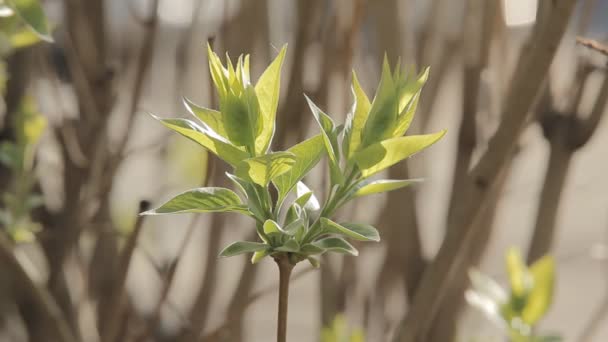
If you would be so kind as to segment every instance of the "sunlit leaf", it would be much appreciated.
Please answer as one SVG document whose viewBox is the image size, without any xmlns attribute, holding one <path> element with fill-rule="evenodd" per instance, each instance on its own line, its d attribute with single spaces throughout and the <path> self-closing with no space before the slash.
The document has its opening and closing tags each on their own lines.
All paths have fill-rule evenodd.
<svg viewBox="0 0 608 342">
<path fill-rule="evenodd" d="M 385 140 L 374 144 L 362 150 L 355 154 L 354 159 L 361 171 L 363 177 L 368 177 L 389 167 L 403 160 L 428 147 L 436 142 L 447 132 L 445 130 L 434 134 L 407 136 Z"/>
<path fill-rule="evenodd" d="M 218 135 L 217 137 L 206 131 L 201 127 L 192 121 L 185 119 L 162 119 L 152 115 L 156 119 L 162 123 L 165 126 L 179 133 L 204 147 L 216 155 L 223 160 L 232 165 L 236 165 L 243 160 L 250 156 L 244 151 L 229 143 L 224 141 Z"/>
<path fill-rule="evenodd" d="M 262 122 L 259 116 L 260 106 L 253 87 L 248 84 L 242 94 L 236 95 L 231 91 L 221 100 L 220 107 L 222 113 L 221 115 L 227 136 L 232 143 L 237 146 L 246 146 L 254 152 L 255 140 L 262 128 Z"/>
<path fill-rule="evenodd" d="M 264 233 L 268 234 L 275 233 L 279 233 L 282 231 L 281 230 L 278 224 L 274 221 L 270 219 L 269 219 L 265 221 L 263 227 Z"/>
<path fill-rule="evenodd" d="M 422 88 L 428 79 L 429 69 L 427 66 L 415 80 L 409 80 L 404 88 L 400 93 L 399 112 L 400 113 L 398 118 L 396 127 L 392 135 L 394 137 L 400 137 L 407 131 L 413 119 L 419 100 Z"/>
<path fill-rule="evenodd" d="M 341 223 L 339 224 L 327 218 L 320 218 L 322 226 L 326 232 L 331 233 L 343 235 L 352 238 L 356 240 L 365 241 L 373 241 L 377 242 L 381 240 L 378 232 L 373 226 L 365 224 L 355 223 Z"/>
<path fill-rule="evenodd" d="M 254 242 L 244 241 L 239 241 L 231 244 L 222 250 L 219 257 L 229 257 L 247 253 L 262 251 L 268 248 L 267 244 Z"/>
<path fill-rule="evenodd" d="M 263 187 L 265 187 L 273 180 L 285 173 L 289 171 L 296 162 L 296 158 L 291 152 L 275 152 L 252 158 L 246 159 L 237 164 L 235 172 L 238 177 L 251 181 Z"/>
<path fill-rule="evenodd" d="M 318 247 L 324 249 L 328 251 L 351 255 L 356 256 L 358 255 L 358 251 L 349 243 L 343 239 L 338 237 L 328 237 L 315 241 L 313 244 Z"/>
<path fill-rule="evenodd" d="M 375 194 L 387 192 L 399 189 L 408 186 L 413 183 L 417 183 L 423 181 L 420 179 L 410 179 L 406 180 L 376 180 L 364 185 L 355 192 L 354 196 L 357 197 Z"/>
<path fill-rule="evenodd" d="M 226 173 L 227 176 L 247 198 L 248 205 L 249 209 L 253 214 L 254 216 L 263 221 L 265 217 L 264 210 L 262 204 L 262 200 L 259 195 L 255 188 L 255 185 L 236 176 L 229 173 Z"/>
<path fill-rule="evenodd" d="M 251 262 L 252 264 L 256 264 L 262 260 L 262 259 L 271 254 L 270 253 L 269 250 L 266 249 L 264 250 L 255 251 L 252 257 Z"/>
<path fill-rule="evenodd" d="M 369 112 L 371 106 L 370 101 L 361 86 L 354 70 L 352 71 L 352 90 L 355 101 L 354 110 L 350 122 L 345 129 L 345 139 L 348 143 L 348 146 L 346 154 L 346 158 L 349 160 L 359 148 L 361 143 L 363 129 L 367 120 Z"/>
<path fill-rule="evenodd" d="M 175 214 L 176 213 L 194 213 L 217 212 L 236 212 L 247 213 L 247 207 L 241 203 L 241 201 L 237 194 L 228 189 L 216 187 L 208 187 L 189 190 L 174 197 L 159 207 L 145 212 L 141 215 Z"/>
<path fill-rule="evenodd" d="M 53 41 L 45 14 L 38 0 L 5 0 L 25 22 L 38 34 L 41 39 L 49 42 Z"/>
<path fill-rule="evenodd" d="M 530 288 L 532 280 L 529 275 L 526 266 L 520 253 L 518 249 L 514 248 L 510 248 L 507 253 L 506 258 L 506 262 L 511 291 L 512 291 L 513 295 L 520 297 L 524 296 Z"/>
<path fill-rule="evenodd" d="M 255 93 L 257 94 L 262 118 L 262 130 L 255 142 L 256 148 L 256 153 L 261 154 L 266 152 L 274 135 L 276 114 L 280 92 L 280 77 L 282 66 L 286 51 L 286 45 L 284 45 L 275 59 L 264 72 L 260 77 L 255 87 Z"/>
<path fill-rule="evenodd" d="M 552 303 L 555 278 L 555 264 L 553 258 L 550 256 L 545 256 L 534 263 L 530 268 L 530 273 L 532 277 L 533 285 L 528 297 L 522 313 L 522 319 L 528 324 L 533 325 L 544 316 Z"/>
<path fill-rule="evenodd" d="M 279 193 L 279 201 L 281 201 L 292 189 L 319 161 L 324 150 L 324 144 L 322 135 L 319 134 L 296 145 L 286 151 L 295 155 L 295 162 L 291 169 L 278 177 L 273 181 Z"/>
<path fill-rule="evenodd" d="M 215 110 L 199 106 L 187 98 L 184 97 L 183 100 L 184 105 L 190 113 L 196 117 L 209 128 L 221 136 L 227 138 L 227 135 L 225 130 L 221 113 Z"/>
<path fill-rule="evenodd" d="M 338 136 L 335 124 L 332 119 L 314 104 L 311 99 L 305 95 L 306 99 L 315 119 L 320 126 L 325 146 L 326 152 L 328 153 L 331 179 L 333 184 L 341 184 L 343 181 L 343 176 L 340 170 L 339 163 L 339 150 L 337 136 Z"/>
</svg>

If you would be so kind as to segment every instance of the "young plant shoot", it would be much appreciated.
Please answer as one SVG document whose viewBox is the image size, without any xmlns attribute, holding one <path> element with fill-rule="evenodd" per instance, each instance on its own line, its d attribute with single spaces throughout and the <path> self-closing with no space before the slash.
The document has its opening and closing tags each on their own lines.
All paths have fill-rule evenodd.
<svg viewBox="0 0 608 342">
<path fill-rule="evenodd" d="M 251 252 L 251 263 L 257 263 L 269 255 L 278 263 L 280 273 L 278 342 L 286 341 L 287 302 L 290 272 L 297 263 L 306 260 L 315 267 L 319 266 L 318 256 L 329 251 L 356 256 L 359 252 L 346 240 L 379 241 L 380 237 L 377 230 L 369 224 L 353 222 L 337 222 L 331 216 L 347 202 L 358 197 L 395 190 L 409 185 L 412 180 L 377 180 L 371 178 L 376 174 L 430 146 L 444 136 L 445 130 L 433 134 L 404 136 L 413 118 L 422 88 L 428 76 L 428 68 L 419 74 L 407 73 L 398 65 L 392 72 L 385 57 L 380 83 L 372 102 L 366 95 L 353 71 L 352 88 L 355 102 L 345 124 L 339 126 L 307 97 L 308 104 L 320 128 L 320 133 L 284 151 L 270 151 L 275 130 L 275 120 L 280 91 L 280 74 L 286 51 L 284 46 L 255 84 L 250 81 L 249 56 L 239 57 L 235 64 L 227 56 L 225 66 L 208 46 L 209 69 L 219 98 L 219 111 L 202 107 L 184 98 L 184 104 L 194 119 L 165 119 L 156 117 L 162 124 L 199 144 L 230 165 L 233 171 L 225 175 L 234 183 L 236 191 L 217 187 L 198 188 L 183 192 L 157 208 L 142 214 L 149 215 L 184 213 L 235 212 L 254 219 L 259 241 L 236 241 L 221 251 L 222 258 Z M 321 202 L 302 181 L 323 156 L 328 157 L 330 186 L 327 198 Z M 271 186 L 276 190 L 276 196 L 271 196 Z"/>
</svg>

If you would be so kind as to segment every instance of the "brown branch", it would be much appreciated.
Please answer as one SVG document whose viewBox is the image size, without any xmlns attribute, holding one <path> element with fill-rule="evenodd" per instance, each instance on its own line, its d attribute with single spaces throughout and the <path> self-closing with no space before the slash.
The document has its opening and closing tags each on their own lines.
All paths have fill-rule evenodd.
<svg viewBox="0 0 608 342">
<path fill-rule="evenodd" d="M 520 59 L 504 103 L 502 114 L 503 121 L 489 143 L 488 148 L 470 174 L 469 184 L 463 198 L 467 198 L 454 212 L 454 219 L 460 232 L 459 239 L 448 239 L 444 240 L 434 261 L 429 266 L 423 277 L 413 303 L 394 338 L 395 342 L 413 342 L 424 341 L 428 335 L 431 323 L 437 314 L 452 280 L 456 273 L 463 272 L 463 258 L 478 230 L 487 228 L 476 224 L 480 219 L 480 213 L 488 204 L 492 188 L 496 186 L 499 174 L 505 165 L 507 156 L 514 150 L 516 142 L 525 125 L 527 115 L 544 80 L 562 37 L 564 34 L 576 1 L 572 0 L 553 2 L 553 8 L 546 26 L 540 27 L 523 49 Z"/>
<path fill-rule="evenodd" d="M 144 82 L 154 54 L 155 40 L 158 30 L 158 10 L 159 0 L 152 0 L 151 7 L 151 12 L 147 20 L 142 22 L 145 29 L 143 40 L 139 53 L 133 86 L 131 93 L 130 102 L 128 107 L 127 120 L 125 127 L 125 131 L 118 143 L 116 155 L 118 160 L 122 160 L 125 149 L 130 136 L 132 136 L 132 128 L 135 120 L 137 108 L 142 97 Z"/>
<path fill-rule="evenodd" d="M 132 258 L 143 224 L 145 216 L 138 215 L 133 231 L 129 236 L 121 253 L 119 259 L 112 288 L 111 295 L 107 303 L 103 303 L 105 310 L 100 310 L 102 317 L 100 317 L 100 333 L 102 342 L 111 342 L 115 341 L 118 335 L 126 297 L 125 285 Z M 141 201 L 139 209 L 139 213 L 147 211 L 149 207 L 149 203 L 145 201 Z"/>
<path fill-rule="evenodd" d="M 598 52 L 605 56 L 608 56 L 608 46 L 605 45 L 595 40 L 579 36 L 575 39 L 578 44 L 590 49 Z"/>
<path fill-rule="evenodd" d="M 3 234 L 0 234 L 0 265 L 5 269 L 3 273 L 7 276 L 18 302 L 27 303 L 28 310 L 35 310 L 48 324 L 45 325 L 51 335 L 45 337 L 62 342 L 78 342 L 73 334 L 67 321 L 63 315 L 62 311 L 49 293 L 43 288 L 36 285 L 23 268 L 13 253 L 13 247 Z"/>
</svg>

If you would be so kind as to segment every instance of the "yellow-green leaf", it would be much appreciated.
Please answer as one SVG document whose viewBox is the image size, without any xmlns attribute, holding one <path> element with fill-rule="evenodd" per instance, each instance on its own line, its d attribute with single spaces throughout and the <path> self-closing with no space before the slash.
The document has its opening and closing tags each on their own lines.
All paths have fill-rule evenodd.
<svg viewBox="0 0 608 342">
<path fill-rule="evenodd" d="M 199 144 L 218 156 L 220 158 L 233 166 L 249 157 L 248 153 L 225 141 L 219 136 L 215 136 L 210 132 L 206 131 L 201 127 L 192 121 L 185 119 L 162 119 L 152 115 L 156 119 L 162 123 L 165 126 L 175 131 Z"/>
<path fill-rule="evenodd" d="M 369 112 L 371 106 L 370 101 L 361 86 L 354 70 L 352 71 L 352 91 L 355 101 L 354 110 L 352 116 L 352 120 L 348 126 L 347 124 L 347 134 L 348 148 L 346 157 L 349 161 L 351 157 L 359 149 L 361 142 L 363 129 L 367 120 Z"/>
<path fill-rule="evenodd" d="M 293 188 L 319 161 L 324 150 L 324 143 L 322 135 L 319 134 L 294 146 L 287 150 L 295 156 L 295 162 L 293 166 L 290 170 L 279 176 L 273 181 L 279 193 L 279 203 Z"/>
<path fill-rule="evenodd" d="M 269 182 L 275 179 L 279 176 L 289 171 L 296 162 L 296 157 L 291 152 L 276 152 L 260 156 L 246 159 L 237 164 L 235 171 L 235 174 L 239 177 L 253 182 L 263 187 L 267 186 Z"/>
<path fill-rule="evenodd" d="M 248 213 L 247 207 L 241 203 L 241 201 L 237 194 L 230 190 L 225 188 L 213 187 L 199 188 L 186 191 L 174 197 L 159 207 L 145 212 L 140 215 L 154 215 L 165 214 L 188 213 L 225 212 L 235 212 Z"/>
<path fill-rule="evenodd" d="M 320 220 L 323 228 L 327 233 L 334 234 L 338 234 L 346 236 L 352 238 L 356 240 L 365 241 L 373 241 L 377 242 L 381 240 L 378 232 L 373 226 L 365 224 L 355 223 L 341 223 L 339 224 L 327 218 L 322 217 Z"/>
<path fill-rule="evenodd" d="M 255 251 L 252 257 L 251 262 L 252 264 L 256 264 L 262 260 L 264 258 L 269 255 L 270 255 L 270 251 L 266 249 L 265 250 Z"/>
<path fill-rule="evenodd" d="M 184 105 L 189 112 L 196 117 L 207 126 L 212 130 L 221 136 L 227 138 L 227 135 L 225 130 L 221 113 L 215 110 L 206 108 L 198 105 L 193 102 L 187 98 L 184 97 L 183 100 Z"/>
<path fill-rule="evenodd" d="M 262 131 L 256 139 L 256 153 L 261 154 L 267 151 L 273 137 L 275 128 L 275 120 L 280 92 L 280 77 L 282 66 L 286 51 L 286 45 L 284 45 L 275 59 L 263 73 L 260 77 L 255 87 L 255 92 L 258 98 L 262 121 Z M 246 65 L 248 69 L 248 60 L 246 57 Z"/>
<path fill-rule="evenodd" d="M 254 242 L 244 241 L 239 241 L 231 244 L 225 248 L 220 252 L 220 257 L 229 257 L 242 254 L 247 253 L 262 251 L 268 248 L 267 244 Z"/>
<path fill-rule="evenodd" d="M 405 159 L 430 146 L 440 139 L 447 132 L 444 130 L 437 133 L 424 135 L 408 136 L 388 139 L 371 145 L 355 154 L 354 159 L 362 173 L 362 177 L 368 177 L 389 167 Z"/>
<path fill-rule="evenodd" d="M 528 324 L 533 325 L 544 316 L 552 303 L 555 279 L 555 266 L 554 259 L 550 256 L 544 256 L 544 257 L 535 262 L 530 268 L 530 272 L 532 279 L 532 288 L 528 295 L 527 301 L 522 313 L 522 320 Z"/>
<path fill-rule="evenodd" d="M 391 73 L 387 58 L 385 56 L 380 84 L 379 85 L 373 101 L 363 130 L 362 139 L 362 147 L 366 147 L 391 137 L 396 123 L 399 112 L 399 102 L 397 85 Z"/>
<path fill-rule="evenodd" d="M 329 158 L 330 174 L 332 184 L 341 184 L 343 181 L 343 176 L 340 170 L 339 161 L 339 151 L 335 124 L 331 118 L 325 113 L 309 98 L 305 95 L 306 99 L 315 119 L 320 127 L 327 153 Z"/>
<path fill-rule="evenodd" d="M 395 129 L 392 135 L 394 137 L 400 137 L 407 131 L 412 121 L 416 111 L 422 89 L 428 78 L 430 68 L 426 67 L 416 80 L 408 81 L 401 94 L 400 93 L 399 115 Z"/>
<path fill-rule="evenodd" d="M 269 219 L 265 221 L 263 225 L 263 230 L 265 234 L 277 233 L 281 233 L 281 231 L 280 227 L 277 222 L 274 221 L 270 219 Z"/>
<path fill-rule="evenodd" d="M 519 297 L 523 297 L 531 287 L 531 280 L 526 266 L 518 249 L 514 248 L 510 248 L 507 253 L 506 258 L 506 263 L 510 286 L 512 294 Z"/>
<path fill-rule="evenodd" d="M 354 197 L 358 197 L 392 191 L 408 186 L 413 183 L 421 182 L 421 179 L 411 179 L 407 180 L 377 180 L 369 183 L 363 186 L 356 191 Z"/>
<path fill-rule="evenodd" d="M 49 42 L 53 41 L 45 14 L 38 0 L 7 0 L 8 4 L 12 7 L 19 16 L 41 39 Z"/>
<path fill-rule="evenodd" d="M 260 132 L 262 127 L 262 122 L 259 117 L 260 111 L 259 103 L 253 87 L 249 85 L 244 89 L 243 93 L 236 95 L 230 90 L 223 100 L 221 100 L 220 107 L 222 114 L 221 116 L 226 133 L 230 141 L 237 146 L 244 146 L 248 147 L 250 151 L 254 151 L 255 139 Z"/>
</svg>

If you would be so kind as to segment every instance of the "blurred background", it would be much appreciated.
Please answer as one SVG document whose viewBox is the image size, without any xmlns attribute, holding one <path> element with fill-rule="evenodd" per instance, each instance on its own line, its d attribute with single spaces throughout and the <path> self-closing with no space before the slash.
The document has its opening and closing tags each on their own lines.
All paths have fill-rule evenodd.
<svg viewBox="0 0 608 342">
<path fill-rule="evenodd" d="M 302 94 L 307 94 L 337 122 L 343 122 L 352 105 L 351 72 L 354 68 L 370 98 L 378 82 L 384 53 L 394 62 L 431 68 L 410 134 L 449 129 L 443 141 L 388 172 L 386 178 L 425 178 L 423 182 L 400 191 L 359 200 L 343 209 L 338 216 L 372 223 L 381 231 L 382 243 L 359 245 L 360 257 L 325 257 L 319 270 L 299 263 L 292 279 L 288 341 L 318 341 L 321 329 L 341 314 L 353 329 L 363 329 L 367 341 L 390 341 L 412 306 L 420 282 L 442 246 L 456 243 L 464 260 L 456 274 L 444 279 L 450 286 L 437 312 L 429 319 L 430 332 L 416 341 L 501 341 L 501 330 L 465 302 L 463 294 L 468 285 L 467 270 L 474 266 L 506 285 L 504 255 L 509 246 L 517 246 L 530 263 L 548 252 L 557 260 L 557 279 L 554 302 L 540 329 L 560 334 L 565 341 L 607 341 L 608 333 L 608 120 L 602 120 L 608 97 L 608 0 L 292 0 L 43 0 L 42 4 L 52 30 L 53 43 L 18 44 L 14 37 L 2 34 L 2 88 L 4 99 L 0 112 L 0 175 L 2 246 L 0 257 L 0 341 L 65 341 L 66 333 L 79 341 L 271 341 L 275 335 L 276 269 L 270 260 L 252 267 L 248 257 L 217 259 L 218 252 L 233 239 L 255 239 L 254 223 L 229 214 L 181 215 L 137 219 L 141 200 L 159 204 L 181 191 L 206 184 L 228 187 L 221 162 L 216 162 L 199 146 L 165 129 L 146 113 L 164 117 L 187 117 L 182 96 L 208 108 L 219 108 L 208 75 L 206 45 L 208 41 L 219 55 L 251 54 L 252 79 L 256 79 L 284 45 L 289 44 L 283 69 L 274 150 L 284 149 L 319 132 Z M 481 200 L 470 196 L 471 171 L 492 149 L 490 138 L 513 119 L 509 107 L 526 111 L 523 126 L 508 137 L 509 152 L 494 155 L 500 165 L 492 178 L 492 192 Z M 472 240 L 458 245 L 463 235 L 456 213 L 461 205 L 481 207 Z M 323 162 L 307 181 L 322 196 L 326 182 Z M 525 97 L 535 98 L 529 106 L 510 105 Z M 116 331 L 110 339 L 103 331 Z"/>
</svg>

